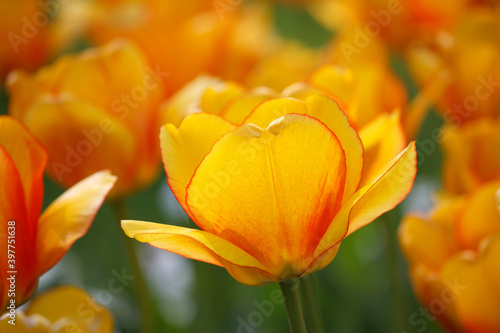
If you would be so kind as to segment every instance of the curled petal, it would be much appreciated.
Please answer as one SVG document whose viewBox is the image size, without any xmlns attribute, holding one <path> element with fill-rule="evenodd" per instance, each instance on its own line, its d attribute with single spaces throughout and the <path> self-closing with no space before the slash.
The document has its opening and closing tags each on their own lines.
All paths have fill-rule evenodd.
<svg viewBox="0 0 500 333">
<path fill-rule="evenodd" d="M 336 224 L 342 224 L 348 221 L 349 226 L 347 236 L 367 224 L 373 221 L 377 217 L 393 208 L 403 200 L 410 191 L 412 187 L 416 172 L 416 154 L 415 143 L 411 142 L 407 148 L 398 156 L 386 166 L 385 170 L 376 178 L 360 189 L 343 205 L 339 212 L 335 217 L 321 242 L 316 250 L 316 255 L 320 255 L 336 244 Z"/>
<path fill-rule="evenodd" d="M 36 243 L 37 265 L 37 275 L 39 276 L 49 269 L 62 258 L 74 242 L 85 234 L 93 221 L 94 217 L 108 193 L 111 189 L 116 181 L 116 177 L 111 175 L 109 171 L 102 171 L 94 174 L 76 184 L 65 192 L 47 207 L 47 208 L 40 217 Z"/>
<path fill-rule="evenodd" d="M 258 260 L 234 244 L 218 236 L 205 231 L 161 224 L 148 222 L 123 220 L 122 223 L 122 228 L 128 236 L 142 242 L 146 242 L 153 246 L 181 255 L 185 257 L 225 267 L 232 276 L 240 282 L 249 285 L 260 285 L 277 281 Z"/>
</svg>

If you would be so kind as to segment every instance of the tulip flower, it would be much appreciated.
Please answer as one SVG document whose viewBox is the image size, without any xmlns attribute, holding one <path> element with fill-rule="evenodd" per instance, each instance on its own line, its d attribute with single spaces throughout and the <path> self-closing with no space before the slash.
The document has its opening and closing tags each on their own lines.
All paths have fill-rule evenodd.
<svg viewBox="0 0 500 333">
<path fill-rule="evenodd" d="M 76 184 L 48 206 L 40 216 L 43 197 L 43 173 L 47 159 L 46 149 L 16 120 L 7 116 L 0 116 L 0 177 L 1 181 L 0 198 L 0 213 L 1 217 L 0 230 L 0 267 L 1 313 L 10 305 L 20 306 L 35 290 L 38 278 L 58 262 L 68 250 L 74 242 L 85 234 L 104 199 L 116 180 L 108 171 L 98 172 Z"/>
<path fill-rule="evenodd" d="M 416 156 L 414 142 L 388 164 L 382 172 L 363 187 L 358 187 L 363 171 L 363 147 L 358 135 L 339 106 L 334 101 L 323 95 L 314 95 L 303 101 L 290 98 L 273 99 L 258 105 L 239 127 L 216 115 L 207 113 L 197 113 L 187 116 L 178 129 L 170 123 L 163 127 L 160 135 L 163 159 L 168 183 L 180 204 L 201 230 L 140 221 L 122 221 L 122 227 L 128 236 L 180 255 L 224 267 L 239 282 L 249 285 L 261 285 L 306 275 L 324 268 L 334 257 L 343 238 L 370 222 L 402 201 L 412 187 L 416 169 Z"/>
<path fill-rule="evenodd" d="M 451 331 L 478 332 L 496 332 L 500 330 L 500 321 L 498 314 L 500 307 L 500 292 L 498 288 L 500 251 L 500 215 L 494 195 L 500 187 L 499 181 L 485 185 L 465 196 L 442 197 L 430 217 L 423 217 L 413 214 L 404 218 L 399 231 L 399 240 L 410 266 L 410 275 L 414 290 L 422 304 L 427 308 L 429 315 L 437 317 L 443 325 Z"/>
<path fill-rule="evenodd" d="M 459 194 L 470 192 L 491 181 L 500 180 L 500 157 L 498 153 L 498 147 L 500 147 L 500 121 L 488 118 L 483 118 L 468 122 L 459 127 L 448 125 L 442 128 L 442 145 L 444 152 L 443 181 L 445 189 L 451 192 Z"/>
<path fill-rule="evenodd" d="M 184 87 L 161 107 L 167 121 L 178 127 L 186 116 L 192 113 L 203 112 L 217 114 L 232 123 L 238 125 L 242 124 L 255 107 L 265 101 L 281 97 L 291 97 L 303 100 L 314 94 L 325 94 L 337 100 L 340 105 L 345 105 L 346 114 L 351 124 L 363 121 L 363 126 L 359 127 L 359 134 L 365 150 L 365 162 L 361 184 L 365 184 L 379 173 L 384 167 L 388 163 L 404 149 L 407 144 L 407 140 L 400 121 L 400 113 L 397 109 L 391 113 L 385 112 L 385 106 L 397 108 L 400 102 L 393 98 L 394 104 L 386 101 L 382 102 L 380 96 L 371 93 L 371 89 L 383 81 L 388 83 L 397 93 L 399 86 L 397 81 L 392 81 L 384 75 L 376 68 L 366 70 L 366 80 L 354 80 L 354 73 L 348 68 L 342 68 L 331 65 L 324 65 L 314 72 L 309 80 L 305 82 L 297 82 L 286 88 L 280 93 L 266 87 L 259 87 L 252 89 L 248 89 L 237 83 L 206 76 L 201 76 Z M 377 111 L 363 112 L 369 104 Z M 359 99 L 364 100 L 365 109 L 360 108 Z"/>
<path fill-rule="evenodd" d="M 162 83 L 166 75 L 160 68 L 150 67 L 141 51 L 131 43 L 124 41 L 116 41 L 99 48 L 86 50 L 79 54 L 61 57 L 53 64 L 31 74 L 21 71 L 12 72 L 8 80 L 8 87 L 10 98 L 9 113 L 23 122 L 48 150 L 49 154 L 47 173 L 56 181 L 66 187 L 71 186 L 81 179 L 103 169 L 108 169 L 120 178 L 111 195 L 123 195 L 149 184 L 157 174 L 157 170 L 160 162 L 160 153 L 156 143 L 157 132 L 162 124 L 157 108 L 162 97 Z"/>
<path fill-rule="evenodd" d="M 436 82 L 445 79 L 445 85 L 443 90 L 437 97 L 437 109 L 447 123 L 457 125 L 482 117 L 494 117 L 499 115 L 500 106 L 500 69 L 498 65 L 500 61 L 500 45 L 498 41 L 498 32 L 500 28 L 497 11 L 482 9 L 473 10 L 461 20 L 457 27 L 449 32 L 437 34 L 433 39 L 416 43 L 407 50 L 407 61 L 412 74 L 416 82 L 424 89 L 432 89 Z"/>
<path fill-rule="evenodd" d="M 5 314 L 0 320 L 0 331 L 4 332 L 19 333 L 32 332 L 45 333 L 68 332 L 109 333 L 113 333 L 113 318 L 110 312 L 105 308 L 95 303 L 90 296 L 84 291 L 76 287 L 70 286 L 60 286 L 42 293 L 38 295 L 28 304 L 27 308 L 17 312 L 15 315 Z"/>
</svg>

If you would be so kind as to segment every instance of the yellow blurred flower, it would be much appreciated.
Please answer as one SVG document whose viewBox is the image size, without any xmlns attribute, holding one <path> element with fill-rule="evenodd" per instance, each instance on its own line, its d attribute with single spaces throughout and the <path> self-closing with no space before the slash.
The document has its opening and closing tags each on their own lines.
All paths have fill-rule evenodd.
<svg viewBox="0 0 500 333">
<path fill-rule="evenodd" d="M 262 103 L 252 111 L 240 126 L 236 126 L 217 115 L 209 113 L 195 113 L 186 117 L 178 129 L 169 123 L 161 130 L 161 142 L 163 159 L 169 185 L 182 207 L 202 230 L 138 221 L 122 221 L 122 227 L 129 236 L 163 249 L 194 259 L 225 267 L 236 280 L 247 285 L 260 285 L 305 275 L 322 269 L 334 258 L 343 238 L 370 222 L 402 201 L 411 188 L 416 170 L 415 146 L 413 142 L 393 160 L 373 179 L 363 187 L 359 186 L 363 170 L 363 147 L 358 135 L 343 112 L 334 101 L 323 95 L 312 95 L 304 101 L 288 98 L 273 99 Z"/>
<path fill-rule="evenodd" d="M 407 61 L 413 76 L 419 85 L 425 89 L 446 77 L 445 89 L 436 96 L 438 110 L 443 116 L 446 122 L 457 125 L 470 120 L 486 116 L 500 116 L 500 5 L 496 11 L 482 10 L 472 11 L 460 21 L 456 28 L 448 32 L 441 32 L 424 41 L 413 44 L 407 51 Z"/>
<path fill-rule="evenodd" d="M 495 194 L 500 187 L 499 181 L 483 186 L 467 196 L 442 198 L 431 216 L 426 218 L 415 215 L 405 217 L 399 231 L 399 240 L 410 266 L 410 275 L 415 292 L 431 318 L 436 317 L 451 331 L 478 332 L 496 332 L 500 330 L 500 290 L 498 286 L 500 271 L 498 264 L 500 260 L 500 212 L 496 207 Z M 412 317 L 413 322 L 418 322 L 418 314 Z"/>
<path fill-rule="evenodd" d="M 451 125 L 444 126 L 441 133 L 442 139 L 442 145 L 444 152 L 443 182 L 446 190 L 458 194 L 471 192 L 486 183 L 495 180 L 500 180 L 500 156 L 499 152 L 500 142 L 500 119 L 483 118 L 468 122 L 459 127 Z"/>
<path fill-rule="evenodd" d="M 255 4 L 249 5 L 242 2 L 226 1 L 212 1 L 202 0 L 189 2 L 149 0 L 145 1 L 133 0 L 86 1 L 87 9 L 79 12 L 87 14 L 79 18 L 86 25 L 88 37 L 97 45 L 108 42 L 119 37 L 133 40 L 143 48 L 151 63 L 160 66 L 162 70 L 170 74 L 165 81 L 165 89 L 168 94 L 172 93 L 201 73 L 207 73 L 241 81 L 256 62 L 262 58 L 274 44 L 271 14 L 266 4 Z"/>
<path fill-rule="evenodd" d="M 47 159 L 46 149 L 16 120 L 7 116 L 0 116 L 0 178 L 1 182 L 0 197 L 0 247 L 4 250 L 0 253 L 1 283 L 0 312 L 19 306 L 30 296 L 36 287 L 38 278 L 58 262 L 68 250 L 74 242 L 86 233 L 105 197 L 117 179 L 106 171 L 99 172 L 83 180 L 68 190 L 46 208 L 40 216 L 43 198 L 43 173 Z"/>
<path fill-rule="evenodd" d="M 0 320 L 0 331 L 4 332 L 19 333 L 31 332 L 44 333 L 76 332 L 95 333 L 113 333 L 113 318 L 110 312 L 105 308 L 95 303 L 89 295 L 84 291 L 76 287 L 70 286 L 62 286 L 47 291 L 38 295 L 28 304 L 27 308 L 21 311 L 17 311 L 15 315 L 5 314 Z"/>
<path fill-rule="evenodd" d="M 162 84 L 166 75 L 159 67 L 150 67 L 141 51 L 131 43 L 124 41 L 116 41 L 99 48 L 87 50 L 79 54 L 61 57 L 55 63 L 32 74 L 21 71 L 12 72 L 8 80 L 8 89 L 10 97 L 9 113 L 23 122 L 30 130 L 48 149 L 49 157 L 47 172 L 54 179 L 66 187 L 73 185 L 79 180 L 101 169 L 109 169 L 120 179 L 111 194 L 122 195 L 150 183 L 157 174 L 160 156 L 157 144 L 159 128 L 163 123 L 158 112 L 158 106 L 162 98 Z"/>
</svg>

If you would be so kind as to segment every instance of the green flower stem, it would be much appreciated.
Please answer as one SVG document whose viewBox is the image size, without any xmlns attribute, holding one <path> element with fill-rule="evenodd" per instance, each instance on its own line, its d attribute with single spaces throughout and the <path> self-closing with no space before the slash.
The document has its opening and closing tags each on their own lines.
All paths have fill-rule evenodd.
<svg viewBox="0 0 500 333">
<path fill-rule="evenodd" d="M 137 300 L 141 317 L 141 332 L 146 333 L 150 333 L 154 332 L 153 327 L 152 312 L 148 288 L 141 270 L 140 267 L 137 255 L 135 240 L 128 237 L 122 229 L 121 226 L 121 220 L 127 218 L 126 210 L 122 199 L 118 199 L 110 203 L 118 219 L 119 233 L 126 251 L 126 255 L 129 263 L 130 268 L 135 279 L 133 281 Z"/>
<path fill-rule="evenodd" d="M 399 215 L 394 218 L 393 214 L 397 214 L 397 207 L 394 211 L 388 212 L 381 216 L 381 218 L 384 222 L 383 227 L 385 227 L 388 233 L 388 242 L 386 251 L 389 273 L 391 281 L 391 286 L 394 305 L 394 309 L 398 328 L 399 331 L 404 331 L 406 327 L 404 319 L 407 312 L 405 299 L 404 298 L 405 293 L 402 281 L 403 277 L 399 275 L 403 268 L 399 265 L 398 255 L 399 247 L 397 239 L 397 222 L 401 219 Z"/>
<path fill-rule="evenodd" d="M 325 333 L 325 329 L 324 324 L 322 319 L 321 310 L 319 306 L 317 294 L 316 282 L 313 275 L 308 275 L 298 281 L 301 283 L 300 294 L 302 300 L 303 310 L 307 328 L 312 333 Z"/>
<path fill-rule="evenodd" d="M 300 299 L 298 291 L 298 286 L 297 279 L 290 279 L 279 283 L 283 296 L 288 318 L 289 326 L 290 324 L 291 333 L 307 333 L 302 310 Z"/>
</svg>

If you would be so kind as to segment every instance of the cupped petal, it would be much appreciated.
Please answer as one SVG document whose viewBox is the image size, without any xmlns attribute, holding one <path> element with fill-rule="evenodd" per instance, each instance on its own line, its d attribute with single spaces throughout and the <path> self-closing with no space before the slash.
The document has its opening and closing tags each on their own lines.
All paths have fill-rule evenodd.
<svg viewBox="0 0 500 333">
<path fill-rule="evenodd" d="M 111 313 L 105 308 L 95 303 L 89 294 L 79 288 L 72 286 L 61 286 L 45 292 L 39 295 L 30 303 L 26 312 L 26 316 L 40 316 L 52 323 L 52 328 L 51 332 L 65 332 L 69 330 L 75 330 L 79 332 L 83 328 L 83 332 L 104 333 L 109 333 L 113 332 L 113 318 Z"/>
<path fill-rule="evenodd" d="M 122 223 L 122 228 L 128 236 L 142 242 L 146 242 L 153 246 L 193 259 L 224 267 L 237 280 L 242 283 L 255 286 L 278 281 L 257 259 L 236 245 L 218 236 L 205 231 L 161 224 L 148 222 L 124 220 Z"/>
<path fill-rule="evenodd" d="M 179 128 L 175 128 L 172 124 L 168 124 L 162 127 L 160 135 L 160 142 L 164 168 L 167 175 L 167 181 L 170 188 L 181 205 L 188 214 L 190 214 L 186 204 L 186 189 L 196 169 L 205 155 L 209 152 L 215 141 L 228 132 L 233 130 L 235 126 L 216 115 L 208 113 L 196 113 L 186 117 Z"/>
<path fill-rule="evenodd" d="M 403 200 L 410 191 L 412 187 L 416 173 L 416 152 L 415 143 L 411 142 L 408 147 L 389 163 L 379 176 L 357 191 L 342 207 L 333 220 L 329 229 L 328 229 L 315 252 L 317 257 L 336 244 L 338 231 L 336 225 L 339 224 L 343 225 L 347 220 L 349 225 L 347 235 L 349 235 L 358 229 L 373 221 L 377 217 L 393 208 Z"/>
<path fill-rule="evenodd" d="M 76 184 L 65 192 L 47 207 L 47 208 L 40 217 L 36 242 L 37 269 L 38 275 L 41 275 L 59 261 L 77 239 L 81 238 L 86 233 L 92 222 L 95 215 L 101 206 L 106 196 L 113 186 L 116 181 L 116 177 L 111 175 L 109 171 L 100 171 L 90 176 Z"/>
<path fill-rule="evenodd" d="M 455 287 L 450 291 L 454 297 L 453 304 L 458 318 L 465 332 L 496 332 L 500 331 L 500 318 L 498 315 L 500 312 L 500 286 L 498 282 L 500 279 L 500 269 L 498 263 L 500 260 L 500 236 L 496 236 L 487 240 L 483 247 L 476 256 L 471 256 L 464 252 L 464 255 L 457 256 L 443 267 L 441 275 L 451 285 Z"/>
<path fill-rule="evenodd" d="M 0 144 L 6 151 L 14 163 L 20 178 L 24 192 L 28 220 L 34 226 L 39 216 L 43 199 L 43 174 L 47 159 L 47 154 L 45 149 L 35 137 L 31 135 L 25 127 L 17 119 L 7 116 L 0 116 Z M 30 236 L 34 237 L 35 229 L 29 229 Z"/>
<path fill-rule="evenodd" d="M 395 110 L 392 114 L 384 113 L 379 116 L 360 129 L 359 133 L 364 149 L 364 165 L 363 176 L 361 182 L 361 187 L 369 181 L 377 176 L 384 167 L 406 147 L 407 144 L 406 137 L 400 122 L 400 112 Z"/>
<path fill-rule="evenodd" d="M 363 167 L 363 146 L 356 130 L 351 126 L 347 117 L 336 102 L 323 95 L 314 95 L 307 98 L 304 102 L 293 99 L 275 99 L 263 103 L 254 110 L 247 118 L 244 123 L 251 123 L 263 128 L 267 127 L 272 121 L 280 117 L 291 113 L 308 115 L 324 123 L 335 135 L 338 138 L 345 153 L 347 170 L 343 201 L 347 200 L 357 189 L 361 178 Z"/>
<path fill-rule="evenodd" d="M 199 165 L 187 189 L 186 202 L 196 223 L 204 230 L 218 235 L 243 249 L 259 260 L 275 275 L 284 279 L 301 275 L 311 263 L 313 251 L 341 205 L 345 179 L 345 155 L 336 136 L 321 121 L 305 115 L 289 114 L 271 123 L 268 128 L 262 129 L 252 124 L 245 125 L 226 135 L 215 143 L 211 151 Z M 347 220 L 343 226 L 337 224 L 339 242 L 347 230 Z"/>
</svg>

